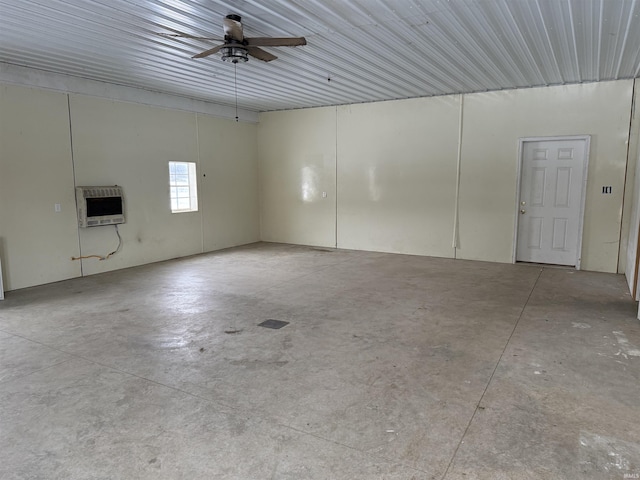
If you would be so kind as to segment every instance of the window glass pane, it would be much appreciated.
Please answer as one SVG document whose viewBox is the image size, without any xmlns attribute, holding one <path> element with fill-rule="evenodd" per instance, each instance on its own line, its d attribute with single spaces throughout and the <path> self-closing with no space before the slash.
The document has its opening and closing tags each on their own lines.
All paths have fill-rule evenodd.
<svg viewBox="0 0 640 480">
<path fill-rule="evenodd" d="M 175 178 L 175 184 L 180 185 L 189 185 L 189 176 L 187 175 L 176 175 Z"/>
<path fill-rule="evenodd" d="M 194 162 L 169 162 L 169 171 L 170 203 L 172 212 L 189 212 L 198 210 L 197 193 L 197 188 L 196 165 Z"/>
</svg>

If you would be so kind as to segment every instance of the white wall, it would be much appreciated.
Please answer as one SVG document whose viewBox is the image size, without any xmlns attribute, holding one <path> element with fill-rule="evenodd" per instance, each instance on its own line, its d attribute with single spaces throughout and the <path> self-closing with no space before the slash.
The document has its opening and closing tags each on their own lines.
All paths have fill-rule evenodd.
<svg viewBox="0 0 640 480">
<path fill-rule="evenodd" d="M 239 123 L 199 114 L 197 119 L 200 167 L 200 189 L 199 202 L 203 223 L 203 251 L 209 251 L 254 242 L 260 239 L 259 224 L 257 151 L 257 128 L 255 124 Z"/>
<path fill-rule="evenodd" d="M 380 251 L 448 257 L 453 256 L 452 237 L 455 201 L 456 167 L 459 119 L 459 96 L 438 97 L 354 105 L 339 107 L 337 124 L 338 138 L 338 244 L 341 248 Z"/>
<path fill-rule="evenodd" d="M 198 162 L 196 126 L 195 114 L 81 96 L 71 96 L 71 113 L 76 184 L 85 186 L 100 185 L 120 185 L 124 188 L 127 222 L 119 227 L 123 240 L 121 251 L 107 261 L 100 261 L 93 258 L 83 260 L 83 273 L 90 274 L 202 252 L 200 228 L 201 212 L 172 214 L 169 208 L 168 161 Z M 113 226 L 80 229 L 82 255 L 106 255 L 116 247 L 117 239 Z"/>
<path fill-rule="evenodd" d="M 527 137 L 591 134 L 591 148 L 587 185 L 581 269 L 615 273 L 617 269 L 626 163 L 626 154 L 633 80 L 483 93 L 464 96 L 463 151 L 460 191 L 460 241 L 459 258 L 505 262 L 512 262 L 514 227 L 515 223 L 518 152 L 518 138 Z M 611 195 L 602 195 L 604 185 L 613 187 Z"/>
<path fill-rule="evenodd" d="M 4 289 L 8 290 L 70 278 L 80 275 L 80 264 L 69 260 L 79 253 L 72 164 L 69 131 L 69 121 L 66 95 L 34 89 L 0 85 L 0 252 L 4 277 Z M 56 202 L 62 206 L 61 212 L 54 212 Z"/>
<path fill-rule="evenodd" d="M 253 242 L 259 239 L 258 227 L 256 126 L 189 112 L 30 88 L 4 85 L 0 99 L 0 248 L 7 290 L 116 269 Z M 124 187 L 127 222 L 119 227 L 123 240 L 121 251 L 106 261 L 90 258 L 80 262 L 71 260 L 72 255 L 104 255 L 115 249 L 118 240 L 113 226 L 77 229 L 73 182 L 77 185 L 120 185 Z M 172 214 L 169 207 L 168 161 L 196 161 L 199 175 L 199 212 Z M 61 203 L 62 212 L 54 213 L 54 203 Z"/>
<path fill-rule="evenodd" d="M 335 229 L 336 221 L 336 111 L 333 107 L 260 114 L 261 121 L 258 128 L 260 171 L 261 239 L 267 241 L 331 247 L 336 245 Z"/>
<path fill-rule="evenodd" d="M 319 244 L 332 234 L 330 210 L 323 210 L 321 215 L 310 208 L 292 215 L 290 197 L 282 195 L 283 189 L 293 192 L 302 190 L 298 152 L 305 148 L 304 138 L 336 129 L 337 175 L 337 247 L 364 249 L 511 263 L 513 257 L 519 137 L 571 135 L 592 135 L 581 265 L 583 269 L 607 272 L 617 272 L 630 111 L 633 80 L 471 94 L 463 96 L 458 249 L 452 249 L 459 125 L 459 96 L 385 102 L 337 107 L 334 124 L 326 108 L 268 113 L 260 116 L 259 157 L 261 171 L 262 239 L 294 243 Z M 313 151 L 331 151 L 333 136 L 316 136 Z M 278 132 L 285 125 L 296 125 L 293 132 L 265 141 L 264 132 Z M 612 195 L 602 195 L 602 185 L 612 185 Z M 278 183 L 268 178 L 277 171 Z"/>
<path fill-rule="evenodd" d="M 261 115 L 259 127 L 189 112 L 14 85 L 0 85 L 0 247 L 5 289 L 9 290 L 79 276 L 81 264 L 70 260 L 71 256 L 108 253 L 117 245 L 112 226 L 77 231 L 73 185 L 118 183 L 126 188 L 128 223 L 121 226 L 124 244 L 121 252 L 107 261 L 87 260 L 82 263 L 85 274 L 119 268 L 262 240 L 507 262 L 512 259 L 518 137 L 592 134 L 582 265 L 583 269 L 612 272 L 617 270 L 632 80 L 589 84 L 464 95 L 460 196 L 460 246 L 452 250 L 456 160 L 460 96 L 454 96 L 269 113 Z M 201 210 L 196 214 L 168 214 L 167 161 L 182 160 L 198 162 Z M 613 195 L 601 195 L 602 185 L 613 185 Z M 261 234 L 258 230 L 258 199 L 261 204 Z M 54 212 L 55 203 L 61 204 L 61 212 Z"/>
</svg>

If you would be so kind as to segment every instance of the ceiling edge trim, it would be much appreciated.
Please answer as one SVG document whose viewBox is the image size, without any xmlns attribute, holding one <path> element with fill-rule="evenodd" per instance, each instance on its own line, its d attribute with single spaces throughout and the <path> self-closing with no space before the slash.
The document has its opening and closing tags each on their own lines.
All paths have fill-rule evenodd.
<svg viewBox="0 0 640 480">
<path fill-rule="evenodd" d="M 66 93 L 80 94 L 118 101 L 154 106 L 196 113 L 206 114 L 231 120 L 235 120 L 236 116 L 235 108 L 195 99 L 139 88 L 86 79 L 79 77 L 40 70 L 8 63 L 0 62 L 0 83 L 10 84 L 48 89 Z M 258 123 L 258 112 L 239 108 L 238 113 L 241 122 L 252 123 Z"/>
</svg>

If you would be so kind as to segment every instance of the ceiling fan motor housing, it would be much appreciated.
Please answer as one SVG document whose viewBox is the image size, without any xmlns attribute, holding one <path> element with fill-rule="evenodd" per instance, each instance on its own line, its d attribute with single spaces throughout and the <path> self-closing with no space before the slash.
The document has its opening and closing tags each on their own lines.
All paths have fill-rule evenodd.
<svg viewBox="0 0 640 480">
<path fill-rule="evenodd" d="M 248 56 L 246 48 L 236 47 L 223 47 L 222 50 L 222 60 L 225 61 L 235 63 L 241 62 L 243 63 L 248 61 Z"/>
</svg>

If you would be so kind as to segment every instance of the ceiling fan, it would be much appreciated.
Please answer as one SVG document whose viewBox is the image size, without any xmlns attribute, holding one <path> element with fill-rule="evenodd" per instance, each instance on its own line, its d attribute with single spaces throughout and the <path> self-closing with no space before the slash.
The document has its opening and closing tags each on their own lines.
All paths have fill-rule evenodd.
<svg viewBox="0 0 640 480">
<path fill-rule="evenodd" d="M 240 15 L 230 14 L 224 18 L 224 35 L 223 39 L 207 37 L 199 37 L 184 33 L 159 33 L 162 37 L 177 38 L 187 38 L 205 40 L 215 40 L 224 42 L 224 43 L 195 55 L 191 58 L 202 58 L 216 53 L 221 52 L 222 60 L 231 62 L 235 64 L 239 62 L 248 62 L 248 55 L 266 62 L 276 60 L 276 56 L 258 47 L 299 46 L 306 45 L 306 39 L 303 37 L 282 37 L 278 38 L 274 37 L 245 37 L 243 33 L 243 28 Z"/>
</svg>

